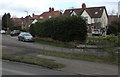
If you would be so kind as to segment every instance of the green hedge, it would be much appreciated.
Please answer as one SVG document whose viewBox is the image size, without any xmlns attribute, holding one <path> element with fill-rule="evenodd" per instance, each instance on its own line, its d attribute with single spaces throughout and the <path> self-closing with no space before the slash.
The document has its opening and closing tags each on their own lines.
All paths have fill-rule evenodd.
<svg viewBox="0 0 120 77">
<path fill-rule="evenodd" d="M 118 35 L 120 32 L 120 21 L 115 21 L 110 24 L 108 26 L 107 34 L 113 34 Z"/>
<path fill-rule="evenodd" d="M 82 42 L 86 40 L 87 30 L 86 22 L 79 16 L 64 16 L 66 17 L 61 16 L 61 17 L 49 19 L 44 21 L 40 21 L 36 23 L 33 25 L 31 25 L 30 30 L 31 33 L 39 37 L 48 37 L 52 38 L 56 40 L 67 42 L 72 41 L 80 41 Z"/>
</svg>

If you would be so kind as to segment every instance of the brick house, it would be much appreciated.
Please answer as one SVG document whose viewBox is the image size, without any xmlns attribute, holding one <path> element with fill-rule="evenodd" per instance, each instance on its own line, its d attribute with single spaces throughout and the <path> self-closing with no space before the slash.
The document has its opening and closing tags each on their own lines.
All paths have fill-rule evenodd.
<svg viewBox="0 0 120 77">
<path fill-rule="evenodd" d="M 53 7 L 52 9 L 50 6 L 49 11 L 43 12 L 39 17 L 41 20 L 45 20 L 51 18 L 55 18 L 60 16 L 61 14 L 62 13 L 58 10 L 55 11 Z"/>
<path fill-rule="evenodd" d="M 26 28 L 26 29 L 30 26 L 28 25 L 32 25 L 30 24 L 34 21 L 34 17 L 33 19 L 30 15 L 28 17 L 27 15 L 24 19 L 23 17 L 19 18 L 11 18 L 14 22 L 14 26 L 21 26 L 22 28 Z"/>
</svg>

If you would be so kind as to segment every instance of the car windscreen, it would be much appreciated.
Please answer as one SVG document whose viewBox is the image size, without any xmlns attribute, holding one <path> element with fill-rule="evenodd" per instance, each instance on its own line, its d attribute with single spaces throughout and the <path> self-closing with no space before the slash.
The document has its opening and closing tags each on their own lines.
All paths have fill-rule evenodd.
<svg viewBox="0 0 120 77">
<path fill-rule="evenodd" d="M 23 34 L 23 36 L 31 36 L 31 34 Z"/>
</svg>

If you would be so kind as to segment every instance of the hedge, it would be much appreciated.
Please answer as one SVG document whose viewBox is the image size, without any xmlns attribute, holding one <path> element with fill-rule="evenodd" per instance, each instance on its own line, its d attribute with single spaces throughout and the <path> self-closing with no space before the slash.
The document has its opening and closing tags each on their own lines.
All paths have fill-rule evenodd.
<svg viewBox="0 0 120 77">
<path fill-rule="evenodd" d="M 84 42 L 86 40 L 87 30 L 86 22 L 81 18 L 83 17 L 77 16 L 60 16 L 62 17 L 52 18 L 44 21 L 40 21 L 32 25 L 31 24 L 30 31 L 31 33 L 39 37 L 48 37 L 52 38 L 56 40 L 67 42 L 72 41 L 79 41 Z"/>
</svg>

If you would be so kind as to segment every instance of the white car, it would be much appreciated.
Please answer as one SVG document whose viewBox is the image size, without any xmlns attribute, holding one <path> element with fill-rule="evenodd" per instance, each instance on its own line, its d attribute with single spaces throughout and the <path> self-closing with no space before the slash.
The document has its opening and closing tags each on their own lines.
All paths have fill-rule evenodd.
<svg viewBox="0 0 120 77">
<path fill-rule="evenodd" d="M 7 32 L 4 30 L 0 30 L 0 34 L 5 34 Z"/>
<path fill-rule="evenodd" d="M 101 35 L 101 31 L 99 29 L 95 29 L 92 31 L 92 35 L 95 36 L 100 36 Z"/>
</svg>

